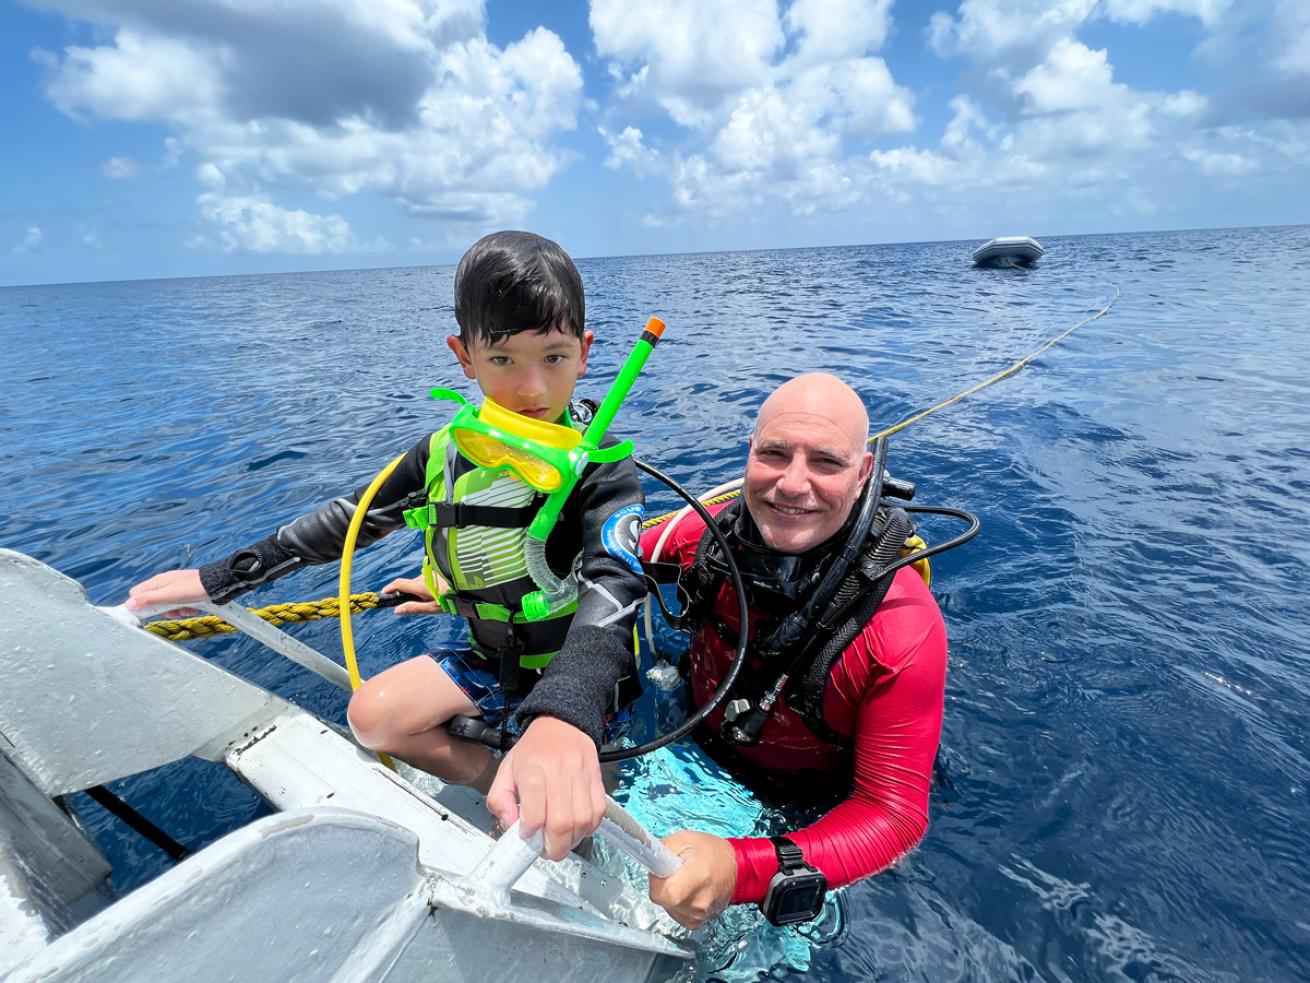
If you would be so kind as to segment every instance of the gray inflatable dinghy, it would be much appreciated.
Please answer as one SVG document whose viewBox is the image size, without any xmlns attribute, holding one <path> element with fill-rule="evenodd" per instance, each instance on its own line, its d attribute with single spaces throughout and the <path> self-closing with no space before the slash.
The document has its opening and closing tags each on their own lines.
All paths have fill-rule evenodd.
<svg viewBox="0 0 1310 983">
<path fill-rule="evenodd" d="M 1033 238 L 1026 236 L 1008 236 L 994 238 L 975 249 L 972 255 L 974 264 L 980 266 L 1026 266 L 1035 262 L 1044 255 L 1044 248 Z"/>
</svg>

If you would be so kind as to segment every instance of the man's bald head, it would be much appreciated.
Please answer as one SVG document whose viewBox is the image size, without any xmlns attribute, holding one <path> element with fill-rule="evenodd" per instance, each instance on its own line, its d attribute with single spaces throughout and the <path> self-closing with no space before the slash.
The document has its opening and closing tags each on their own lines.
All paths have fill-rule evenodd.
<svg viewBox="0 0 1310 983">
<path fill-rule="evenodd" d="M 756 422 L 743 487 L 745 504 L 767 545 L 784 553 L 803 553 L 827 541 L 846 521 L 872 468 L 872 454 L 867 450 L 868 414 L 855 392 L 840 379 L 825 373 L 809 373 L 784 383 L 763 403 Z"/>
<path fill-rule="evenodd" d="M 856 392 L 841 379 L 831 374 L 818 372 L 800 375 L 782 384 L 764 402 L 757 417 L 754 433 L 757 437 L 764 426 L 774 417 L 785 414 L 806 413 L 831 419 L 841 428 L 849 433 L 853 447 L 861 449 L 867 444 L 869 433 L 869 422 L 866 409 Z"/>
</svg>

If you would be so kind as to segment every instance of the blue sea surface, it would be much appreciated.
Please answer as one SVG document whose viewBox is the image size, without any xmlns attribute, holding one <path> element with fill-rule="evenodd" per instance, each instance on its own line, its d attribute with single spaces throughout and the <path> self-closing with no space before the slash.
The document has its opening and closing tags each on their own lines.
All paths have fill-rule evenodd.
<svg viewBox="0 0 1310 983">
<path fill-rule="evenodd" d="M 1006 380 L 912 426 L 892 439 L 891 470 L 918 483 L 920 502 L 969 508 L 984 520 L 981 537 L 935 562 L 933 584 L 951 635 L 947 704 L 930 828 L 922 846 L 892 869 L 846 890 L 806 932 L 772 930 L 743 909 L 713 938 L 701 976 L 727 980 L 1293 980 L 1310 978 L 1310 631 L 1310 305 L 1310 227 L 1045 238 L 1046 258 L 1032 270 L 979 270 L 968 265 L 969 242 L 600 259 L 580 262 L 597 343 L 579 394 L 602 395 L 649 313 L 663 316 L 669 328 L 615 424 L 645 458 L 697 490 L 740 476 L 752 417 L 766 393 L 801 370 L 835 371 L 862 394 L 875 426 L 889 425 L 999 371 L 1115 298 L 1114 306 Z M 217 558 L 359 483 L 443 421 L 443 406 L 424 396 L 436 384 L 473 394 L 443 343 L 453 328 L 450 267 L 0 288 L 0 472 L 5 486 L 0 545 L 28 553 L 80 580 L 95 603 L 115 603 L 150 573 Z M 745 834 L 774 819 L 686 745 L 628 768 L 627 800 L 660 833 L 688 824 Z M 222 768 L 191 759 L 110 786 L 192 849 L 258 816 L 266 807 Z M 246 640 L 228 637 L 189 644 L 194 651 L 326 717 L 344 719 L 345 694 Z M 371 613 L 355 621 L 364 674 L 458 636 L 454 622 Z M 81 795 L 72 797 L 128 891 L 166 868 L 165 858 Z M 417 570 L 418 542 L 400 534 L 355 559 L 356 590 Z M 259 590 L 247 605 L 334 595 L 336 567 L 322 566 Z M 307 643 L 339 657 L 336 625 L 319 622 L 294 629 Z M 650 693 L 642 704 L 645 733 L 676 713 L 671 697 Z M 650 512 L 678 504 L 652 485 Z M 927 522 L 930 540 L 955 529 Z"/>
</svg>

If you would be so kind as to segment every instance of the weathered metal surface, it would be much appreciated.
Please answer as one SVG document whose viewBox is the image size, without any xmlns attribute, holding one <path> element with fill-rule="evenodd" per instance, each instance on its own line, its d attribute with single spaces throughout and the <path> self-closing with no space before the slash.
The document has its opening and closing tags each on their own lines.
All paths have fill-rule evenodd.
<svg viewBox="0 0 1310 983">
<path fill-rule="evenodd" d="M 470 874 L 493 846 L 489 836 L 352 745 L 325 724 L 300 712 L 292 712 L 271 723 L 262 737 L 230 750 L 226 764 L 274 805 L 287 810 L 327 804 L 371 813 L 401 825 L 417 834 L 420 863 L 452 881 Z M 580 894 L 558 882 L 555 866 L 541 860 L 531 865 L 514 886 L 515 905 L 530 905 L 532 927 L 605 940 L 622 946 L 643 948 L 681 958 L 690 958 L 690 951 L 646 930 L 648 924 L 633 925 L 629 913 L 650 904 L 614 882 L 614 892 Z M 452 893 L 442 886 L 441 895 L 445 906 L 466 907 L 488 915 L 503 914 L 486 894 Z M 587 864 L 592 876 L 578 878 L 581 885 L 597 884 L 604 878 Z"/>
<path fill-rule="evenodd" d="M 89 606 L 79 585 L 23 555 L 0 550 L 0 669 L 9 684 L 0 688 L 0 747 L 13 756 L 26 796 L 54 809 L 45 797 L 84 788 L 193 754 L 224 762 L 283 812 L 237 831 L 51 942 L 65 924 L 54 925 L 45 911 L 33 918 L 33 892 L 2 891 L 19 878 L 0 879 L 0 912 L 6 900 L 23 946 L 11 945 L 12 979 L 70 981 L 182 978 L 197 982 L 239 979 L 484 979 L 509 973 L 584 980 L 643 979 L 686 964 L 693 953 L 647 927 L 671 928 L 644 898 L 576 857 L 559 866 L 536 861 L 494 905 L 476 881 L 455 883 L 487 853 L 492 842 L 484 831 L 394 774 L 321 720 L 130 624 L 131 619 Z M 24 862 L 36 847 L 30 841 L 9 854 Z M 103 879 L 104 870 L 88 859 L 84 878 Z M 41 826 L 43 836 L 63 835 L 53 821 Z M 62 892 L 73 898 L 84 885 L 68 882 Z M 46 858 L 61 877 L 60 858 Z"/>
<path fill-rule="evenodd" d="M 99 850 L 57 806 L 41 793 L 7 756 L 0 754 L 0 941 L 0 975 L 44 946 L 47 942 L 111 902 L 105 883 L 111 868 Z"/>
<path fill-rule="evenodd" d="M 521 898 L 512 910 L 493 917 L 452 907 L 447 882 L 418 863 L 418 840 L 411 831 L 372 816 L 348 810 L 317 808 L 269 816 L 227 836 L 78 927 L 13 970 L 10 983 L 128 983 L 156 979 L 184 979 L 191 983 L 243 980 L 314 981 L 480 981 L 503 978 L 568 979 L 573 983 L 641 979 L 679 966 L 676 949 L 664 954 L 633 942 L 640 933 L 611 926 L 603 932 L 559 933 L 550 902 Z"/>
<path fill-rule="evenodd" d="M 164 641 L 125 624 L 86 603 L 85 593 L 78 583 L 22 554 L 0 549 L 0 721 L 0 731 L 9 754 L 47 796 L 61 795 L 135 774 L 199 752 L 219 739 L 290 705 L 272 695 Z"/>
</svg>

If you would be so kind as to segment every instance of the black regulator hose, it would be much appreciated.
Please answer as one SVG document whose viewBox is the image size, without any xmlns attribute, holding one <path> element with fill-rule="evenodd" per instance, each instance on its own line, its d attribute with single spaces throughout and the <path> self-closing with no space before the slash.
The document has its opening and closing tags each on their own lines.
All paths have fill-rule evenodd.
<svg viewBox="0 0 1310 983">
<path fill-rule="evenodd" d="M 713 517 L 699 500 L 669 476 L 634 456 L 634 463 L 641 470 L 667 486 L 685 500 L 699 515 L 723 552 L 738 603 L 739 628 L 737 649 L 733 661 L 709 700 L 677 727 L 667 733 L 635 747 L 614 749 L 600 752 L 599 759 L 603 762 L 624 760 L 646 754 L 674 742 L 692 731 L 726 699 L 746 661 L 749 637 L 749 614 L 746 589 L 729 543 Z"/>
</svg>

